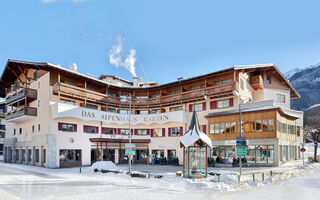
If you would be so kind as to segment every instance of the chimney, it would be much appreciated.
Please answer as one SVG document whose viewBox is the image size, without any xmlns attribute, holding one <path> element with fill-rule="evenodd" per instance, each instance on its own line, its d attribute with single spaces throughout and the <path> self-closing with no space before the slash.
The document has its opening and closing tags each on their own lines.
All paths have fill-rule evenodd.
<svg viewBox="0 0 320 200">
<path fill-rule="evenodd" d="M 76 63 L 72 62 L 69 67 L 70 69 L 71 70 L 75 72 L 76 72 L 78 67 L 77 67 Z"/>
<path fill-rule="evenodd" d="M 138 77 L 133 77 L 133 85 L 134 87 L 138 87 Z"/>
</svg>

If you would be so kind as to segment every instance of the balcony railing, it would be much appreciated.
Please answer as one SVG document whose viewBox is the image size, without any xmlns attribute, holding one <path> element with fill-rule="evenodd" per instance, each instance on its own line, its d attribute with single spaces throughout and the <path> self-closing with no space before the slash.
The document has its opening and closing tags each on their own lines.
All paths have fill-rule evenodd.
<svg viewBox="0 0 320 200">
<path fill-rule="evenodd" d="M 203 100 L 205 94 L 209 97 L 219 97 L 230 93 L 234 90 L 238 88 L 237 84 L 231 83 L 223 85 L 217 86 L 213 86 L 196 90 L 183 92 L 178 94 L 169 95 L 153 98 L 140 99 L 132 98 L 132 106 L 135 108 L 149 108 L 156 107 L 165 106 L 183 103 L 190 102 L 197 100 Z M 106 94 L 101 93 L 70 85 L 63 83 L 55 83 L 53 86 L 53 90 L 54 94 L 58 94 L 60 91 L 60 94 L 68 96 L 72 98 L 78 98 L 90 100 L 107 105 L 111 106 L 122 107 L 129 107 L 129 102 L 124 102 L 120 101 L 120 97 L 109 96 Z"/>
<path fill-rule="evenodd" d="M 258 75 L 250 77 L 250 84 L 252 88 L 256 90 L 257 89 L 262 89 L 263 87 L 263 80 L 261 75 Z"/>
<path fill-rule="evenodd" d="M 37 116 L 37 108 L 31 107 L 27 107 L 23 106 L 21 107 L 20 107 L 11 111 L 6 114 L 6 120 L 14 119 L 15 118 L 24 116 L 35 117 Z"/>
<path fill-rule="evenodd" d="M 21 99 L 25 97 L 28 99 L 37 99 L 37 90 L 29 88 L 21 88 L 8 94 L 5 100 L 5 103 L 8 104 L 9 104 L 17 100 Z"/>
</svg>

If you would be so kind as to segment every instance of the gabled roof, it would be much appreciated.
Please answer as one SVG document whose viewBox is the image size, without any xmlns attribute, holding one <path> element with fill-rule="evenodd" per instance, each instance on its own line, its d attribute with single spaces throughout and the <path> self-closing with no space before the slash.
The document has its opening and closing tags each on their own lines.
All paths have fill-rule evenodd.
<svg viewBox="0 0 320 200">
<path fill-rule="evenodd" d="M 210 138 L 204 133 L 200 130 L 197 116 L 196 111 L 193 111 L 193 113 L 191 121 L 189 128 L 189 130 L 182 136 L 180 138 L 181 143 L 186 147 L 188 147 L 196 142 L 200 140 L 201 141 L 206 144 L 210 147 L 212 147 L 212 143 Z"/>
<path fill-rule="evenodd" d="M 291 94 L 291 98 L 299 98 L 301 97 L 299 93 L 296 90 L 284 76 L 277 67 L 276 65 L 271 63 L 272 64 L 263 64 L 245 65 L 234 65 L 234 70 L 238 70 L 249 71 L 253 69 L 262 69 L 271 68 L 275 70 L 280 77 L 290 89 Z"/>
</svg>

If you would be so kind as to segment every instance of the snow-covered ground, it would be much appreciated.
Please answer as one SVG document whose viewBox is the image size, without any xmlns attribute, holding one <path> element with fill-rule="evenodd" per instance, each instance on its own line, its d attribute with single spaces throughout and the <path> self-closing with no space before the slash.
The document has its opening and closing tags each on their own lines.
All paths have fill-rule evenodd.
<svg viewBox="0 0 320 200">
<path fill-rule="evenodd" d="M 240 184 L 238 184 L 238 168 L 210 168 L 211 171 L 221 174 L 221 182 L 218 184 L 216 176 L 209 176 L 205 179 L 197 179 L 193 180 L 175 176 L 175 172 L 181 170 L 181 167 L 172 166 L 146 165 L 133 165 L 133 170 L 136 171 L 158 175 L 163 175 L 162 179 L 150 178 L 131 178 L 127 174 L 123 173 L 116 174 L 112 173 L 95 173 L 91 167 L 85 167 L 81 168 L 82 173 L 80 175 L 80 168 L 49 169 L 32 166 L 13 164 L 0 163 L 0 199 L 165 199 L 194 199 L 200 197 L 222 199 L 228 198 L 235 199 L 255 199 L 259 198 L 268 199 L 311 199 L 312 195 L 306 194 L 302 195 L 300 191 L 313 191 L 320 192 L 320 163 L 302 165 L 302 161 L 289 162 L 280 167 L 266 168 L 244 168 Z M 118 165 L 117 167 L 122 171 L 127 170 L 127 165 Z M 265 181 L 261 181 L 261 172 L 265 172 Z M 252 181 L 252 173 L 257 173 L 255 176 L 256 180 Z M 273 173 L 273 177 L 270 176 L 270 169 Z"/>
</svg>

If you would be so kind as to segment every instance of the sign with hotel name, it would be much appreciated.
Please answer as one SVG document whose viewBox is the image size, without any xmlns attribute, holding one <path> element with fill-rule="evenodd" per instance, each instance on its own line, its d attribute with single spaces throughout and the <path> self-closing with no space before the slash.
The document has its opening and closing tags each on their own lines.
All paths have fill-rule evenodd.
<svg viewBox="0 0 320 200">
<path fill-rule="evenodd" d="M 79 118 L 87 121 L 91 120 L 96 121 L 101 121 L 105 123 L 109 123 L 128 124 L 129 122 L 129 116 L 126 114 L 121 114 L 102 111 L 90 109 L 74 106 L 67 105 L 58 103 L 57 114 L 56 112 L 55 118 L 66 117 L 70 117 Z M 186 111 L 174 111 L 176 112 L 171 112 L 156 114 L 137 115 L 133 114 L 131 116 L 131 124 L 144 124 L 148 125 L 153 124 L 161 124 L 169 122 L 178 122 L 187 123 L 187 115 Z"/>
</svg>

